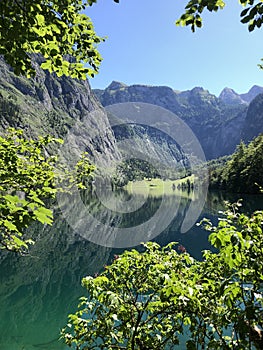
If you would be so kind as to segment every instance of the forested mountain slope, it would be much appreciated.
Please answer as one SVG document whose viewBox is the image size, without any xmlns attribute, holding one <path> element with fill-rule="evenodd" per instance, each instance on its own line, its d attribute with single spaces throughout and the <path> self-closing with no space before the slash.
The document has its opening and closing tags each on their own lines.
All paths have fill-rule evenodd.
<svg viewBox="0 0 263 350">
<path fill-rule="evenodd" d="M 263 134 L 261 134 L 255 138 L 247 145 L 241 142 L 232 156 L 220 163 L 220 161 L 215 161 L 215 164 L 209 163 L 208 164 L 210 179 L 210 186 L 213 188 L 226 190 L 231 192 L 246 193 L 261 193 L 263 186 Z"/>
</svg>

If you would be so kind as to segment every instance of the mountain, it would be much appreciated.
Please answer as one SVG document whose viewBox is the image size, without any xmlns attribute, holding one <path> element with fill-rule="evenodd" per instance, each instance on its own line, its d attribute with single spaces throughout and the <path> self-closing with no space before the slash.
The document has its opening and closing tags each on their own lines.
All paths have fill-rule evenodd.
<svg viewBox="0 0 263 350">
<path fill-rule="evenodd" d="M 247 92 L 249 93 L 241 94 L 240 96 L 244 101 L 248 103 L 252 102 L 253 99 L 258 95 L 263 93 L 263 87 L 262 87 L 255 85 Z"/>
<path fill-rule="evenodd" d="M 110 127 L 107 115 L 97 99 L 92 92 L 88 81 L 79 81 L 64 77 L 59 78 L 40 69 L 39 64 L 41 61 L 37 55 L 35 59 L 36 76 L 32 79 L 28 79 L 24 77 L 16 76 L 0 57 L 0 129 L 5 129 L 10 126 L 23 129 L 26 135 L 33 137 L 40 135 L 48 134 L 65 139 L 64 153 L 68 152 L 72 153 L 72 157 L 78 156 L 82 152 L 87 151 L 91 159 L 99 160 L 103 165 L 121 158 L 116 146 L 116 141 Z"/>
<path fill-rule="evenodd" d="M 246 115 L 241 133 L 241 139 L 247 143 L 257 136 L 263 132 L 263 87 L 255 85 L 246 93 L 242 94 L 237 94 L 233 89 L 225 88 L 220 94 L 219 98 L 227 104 L 231 105 L 240 104 L 247 104 L 248 106 Z"/>
<path fill-rule="evenodd" d="M 247 142 L 261 131 L 261 100 L 257 98 L 250 102 L 263 88 L 258 86 L 253 86 L 247 94 L 238 95 L 234 90 L 225 88 L 218 98 L 201 87 L 186 91 L 176 91 L 166 86 L 158 86 L 136 85 L 128 86 L 120 82 L 114 81 L 104 90 L 97 89 L 92 92 L 88 81 L 79 81 L 64 77 L 58 78 L 51 74 L 45 72 L 39 68 L 40 58 L 36 56 L 35 68 L 37 73 L 35 78 L 29 79 L 22 77 L 17 77 L 0 57 L 0 129 L 4 129 L 10 126 L 23 129 L 27 135 L 34 137 L 48 133 L 54 136 L 63 138 L 67 141 L 65 146 L 64 153 L 72 153 L 72 158 L 84 151 L 88 152 L 92 161 L 101 165 L 105 170 L 111 163 L 122 159 L 117 146 L 120 136 L 117 140 L 111 128 L 108 115 L 102 107 L 123 102 L 142 102 L 162 107 L 170 111 L 189 125 L 200 142 L 208 159 L 214 158 L 232 153 L 242 137 Z M 175 145 L 171 145 L 171 140 L 166 140 L 164 135 L 156 137 L 156 131 L 148 130 L 143 132 L 141 128 L 134 132 L 138 133 L 136 141 L 138 146 L 142 144 L 139 138 L 144 137 L 149 145 L 148 149 L 141 146 L 143 153 L 156 147 L 153 153 L 158 154 L 163 147 L 164 158 L 172 160 L 176 158 L 174 150 Z M 168 122 L 168 127 L 172 128 L 174 121 L 171 115 L 171 122 Z M 159 121 L 158 116 L 156 121 L 157 125 Z"/>
<path fill-rule="evenodd" d="M 235 104 L 248 104 L 258 95 L 262 93 L 263 93 L 263 87 L 262 87 L 255 85 L 246 93 L 240 94 L 236 93 L 233 89 L 227 87 L 223 89 L 219 96 L 219 97 L 224 103 L 232 105 Z"/>
<path fill-rule="evenodd" d="M 64 324 L 69 310 L 61 310 L 61 305 L 73 305 L 81 294 L 81 288 L 76 287 L 69 290 L 67 281 L 70 280 L 74 286 L 80 286 L 80 279 L 88 273 L 93 274 L 101 270 L 108 261 L 112 249 L 91 243 L 86 238 L 85 234 L 94 235 L 93 241 L 97 243 L 102 242 L 102 237 L 97 238 L 98 228 L 95 220 L 90 222 L 88 227 L 81 224 L 87 216 L 87 212 L 96 212 L 98 220 L 105 222 L 105 230 L 102 235 L 103 240 L 112 235 L 114 228 L 110 228 L 111 218 L 107 212 L 99 211 L 101 204 L 97 201 L 88 199 L 89 210 L 86 205 L 74 207 L 75 203 L 70 196 L 68 207 L 71 209 L 72 214 L 82 228 L 84 232 L 80 232 L 79 226 L 75 232 L 59 211 L 54 214 L 56 219 L 51 228 L 49 225 L 43 226 L 36 224 L 30 227 L 30 237 L 34 237 L 37 242 L 32 248 L 31 253 L 28 257 L 13 256 L 1 250 L 0 259 L 2 275 L 0 288 L 2 317 L 0 321 L 0 329 L 11 330 L 6 334 L 14 334 L 12 339 L 1 337 L 3 348 L 18 347 L 15 334 L 19 337 L 21 346 L 30 349 L 37 348 L 56 349 L 59 344 L 50 342 L 59 337 L 59 330 Z M 24 130 L 26 135 L 34 138 L 39 135 L 49 134 L 69 142 L 66 150 L 77 156 L 84 151 L 88 151 L 90 159 L 100 160 L 106 165 L 121 158 L 117 148 L 115 138 L 110 126 L 107 115 L 99 102 L 92 92 L 88 81 L 79 81 L 64 77 L 59 78 L 43 71 L 39 67 L 39 60 L 37 56 L 35 65 L 37 73 L 34 79 L 16 76 L 0 57 L 0 133 L 10 126 Z M 9 317 L 11 308 L 15 301 L 18 312 L 17 318 Z M 34 339 L 36 345 L 22 344 L 28 338 Z M 4 271 L 13 271 L 8 277 Z"/>
<path fill-rule="evenodd" d="M 219 99 L 223 101 L 224 103 L 229 105 L 242 104 L 246 104 L 246 102 L 240 95 L 236 93 L 233 89 L 227 87 L 223 89 L 219 96 Z"/>
<path fill-rule="evenodd" d="M 103 173 L 114 170 L 116 165 L 128 152 L 120 154 L 115 136 L 109 122 L 109 117 L 92 91 L 88 81 L 79 81 L 64 77 L 59 78 L 44 71 L 39 68 L 40 58 L 35 55 L 35 68 L 37 73 L 34 79 L 16 76 L 4 61 L 0 59 L 0 130 L 10 126 L 23 129 L 26 135 L 34 138 L 38 135 L 50 134 L 64 139 L 65 143 L 62 147 L 63 155 L 70 165 L 72 160 L 76 160 L 82 151 L 88 152 L 90 160 L 99 168 L 103 169 Z M 157 135 L 155 130 L 150 129 L 144 130 L 137 128 L 136 136 L 133 140 L 136 149 L 142 150 L 147 159 L 161 159 L 166 163 L 172 164 L 173 167 L 184 160 L 185 156 L 178 153 L 177 145 L 171 140 L 166 139 L 161 135 Z M 116 82 L 111 84 L 111 89 L 116 92 L 126 88 L 124 84 Z"/>
<path fill-rule="evenodd" d="M 251 140 L 260 133 L 263 133 L 263 93 L 262 93 L 257 96 L 254 99 L 250 104 L 248 108 L 247 114 L 245 120 L 244 125 L 241 136 L 244 141 L 247 142 Z"/>
<path fill-rule="evenodd" d="M 191 90 L 181 92 L 165 86 L 156 86 L 138 85 L 126 86 L 125 84 L 114 81 L 104 90 L 94 90 L 101 102 L 103 106 L 126 102 L 142 102 L 160 106 L 172 112 L 189 125 L 199 140 L 204 150 L 207 160 L 232 153 L 240 140 L 246 116 L 248 105 L 242 102 L 240 98 L 233 92 L 228 92 L 233 96 L 228 100 L 233 101 L 236 97 L 236 103 L 227 103 L 223 101 L 222 96 L 226 95 L 227 91 L 219 98 L 209 92 L 201 87 L 196 87 Z"/>
</svg>

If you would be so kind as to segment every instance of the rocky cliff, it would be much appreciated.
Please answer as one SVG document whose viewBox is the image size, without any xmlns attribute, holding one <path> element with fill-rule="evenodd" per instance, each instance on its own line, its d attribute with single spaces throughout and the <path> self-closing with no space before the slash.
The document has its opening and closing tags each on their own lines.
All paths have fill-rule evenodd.
<svg viewBox="0 0 263 350">
<path fill-rule="evenodd" d="M 110 127 L 107 115 L 97 99 L 92 92 L 88 81 L 79 81 L 64 77 L 59 78 L 40 69 L 38 63 L 40 58 L 36 57 L 36 61 L 35 65 L 37 73 L 34 79 L 30 79 L 16 76 L 1 58 L 0 61 L 0 128 L 4 129 L 10 126 L 23 129 L 27 135 L 34 137 L 38 135 L 48 134 L 65 139 L 66 143 L 70 143 L 70 149 L 74 149 L 74 154 L 78 154 L 85 151 L 89 153 L 91 160 L 95 159 L 107 163 L 119 158 L 120 156 L 117 150 L 114 136 Z"/>
</svg>

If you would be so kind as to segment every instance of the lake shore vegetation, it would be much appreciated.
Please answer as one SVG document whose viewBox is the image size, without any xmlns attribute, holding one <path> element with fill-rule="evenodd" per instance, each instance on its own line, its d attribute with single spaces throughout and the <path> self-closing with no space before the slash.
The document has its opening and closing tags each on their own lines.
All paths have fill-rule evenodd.
<svg viewBox="0 0 263 350">
<path fill-rule="evenodd" d="M 262 243 L 263 211 L 258 211 L 249 216 L 239 212 L 240 203 L 228 205 L 227 211 L 223 212 L 217 226 L 207 220 L 203 221 L 204 228 L 211 232 L 209 240 L 217 252 L 203 251 L 203 261 L 197 261 L 189 255 L 184 247 L 173 242 L 163 248 L 152 242 L 144 244 L 144 252 L 128 251 L 119 256 L 115 256 L 113 263 L 99 275 L 85 277 L 82 282 L 87 294 L 81 298 L 78 311 L 74 314 L 69 315 L 67 327 L 61 332 L 65 343 L 77 349 L 132 349 L 175 349 L 178 344 L 189 350 L 206 348 L 213 349 L 262 349 L 263 339 L 263 295 L 262 291 L 263 283 L 262 265 L 263 257 Z"/>
</svg>

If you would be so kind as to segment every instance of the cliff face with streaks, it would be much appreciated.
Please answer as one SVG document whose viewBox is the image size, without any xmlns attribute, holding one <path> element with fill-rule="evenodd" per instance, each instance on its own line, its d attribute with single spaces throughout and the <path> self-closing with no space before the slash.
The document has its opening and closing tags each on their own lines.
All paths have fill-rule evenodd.
<svg viewBox="0 0 263 350">
<path fill-rule="evenodd" d="M 92 92 L 88 81 L 79 81 L 64 77 L 59 78 L 40 69 L 37 62 L 38 57 L 35 64 L 37 73 L 34 79 L 30 79 L 16 76 L 2 60 L 0 60 L 0 128 L 5 129 L 10 126 L 23 129 L 28 136 L 36 137 L 36 135 L 50 134 L 64 139 L 70 143 L 71 147 L 77 155 L 87 150 L 91 159 L 101 159 L 101 161 L 106 163 L 120 158 L 120 156 L 117 150 L 114 136 L 110 127 L 107 115 L 97 99 Z"/>
</svg>

